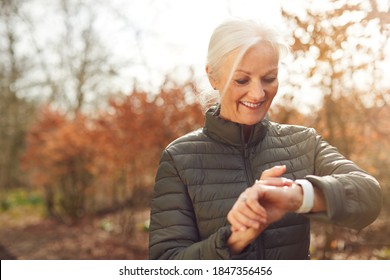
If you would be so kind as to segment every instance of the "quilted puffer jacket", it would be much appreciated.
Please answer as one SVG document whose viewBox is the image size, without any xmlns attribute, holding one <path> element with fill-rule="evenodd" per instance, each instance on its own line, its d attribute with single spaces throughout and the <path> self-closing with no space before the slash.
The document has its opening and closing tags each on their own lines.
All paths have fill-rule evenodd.
<svg viewBox="0 0 390 280">
<path fill-rule="evenodd" d="M 322 139 L 313 129 L 297 126 L 275 124 L 265 119 L 253 127 L 249 140 L 245 144 L 242 125 L 224 120 L 218 117 L 219 109 L 214 107 L 207 112 L 204 128 L 197 130 L 174 141 L 163 151 L 156 178 L 151 208 L 151 218 L 149 242 L 149 258 L 155 259 L 309 259 L 310 217 L 343 226 L 358 229 L 365 227 L 376 219 L 381 208 L 382 196 L 381 190 L 376 180 L 340 154 L 337 150 Z M 289 212 L 280 220 L 272 224 L 263 231 L 256 240 L 239 255 L 232 256 L 227 246 L 227 240 L 231 233 L 229 224 L 226 217 L 239 195 L 257 179 L 265 169 L 268 169 L 276 165 L 286 165 L 287 171 L 283 176 L 294 180 L 304 178 L 323 191 L 326 201 L 327 213 L 303 215 Z"/>
</svg>

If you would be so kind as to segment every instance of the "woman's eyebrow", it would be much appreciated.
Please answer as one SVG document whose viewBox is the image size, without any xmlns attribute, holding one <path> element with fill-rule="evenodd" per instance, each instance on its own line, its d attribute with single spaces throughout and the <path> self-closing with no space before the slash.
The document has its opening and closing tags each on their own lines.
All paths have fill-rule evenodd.
<svg viewBox="0 0 390 280">
<path fill-rule="evenodd" d="M 251 73 L 251 72 L 244 70 L 240 69 L 236 69 L 235 73 L 236 72 L 242 72 L 248 75 L 252 74 Z"/>
<path fill-rule="evenodd" d="M 236 72 L 241 72 L 248 75 L 249 75 L 253 74 L 249 71 L 241 69 L 236 69 L 235 73 Z M 278 71 L 278 69 L 280 68 L 276 67 L 274 68 L 273 68 L 267 71 L 265 74 L 268 74 L 273 72 Z"/>
</svg>

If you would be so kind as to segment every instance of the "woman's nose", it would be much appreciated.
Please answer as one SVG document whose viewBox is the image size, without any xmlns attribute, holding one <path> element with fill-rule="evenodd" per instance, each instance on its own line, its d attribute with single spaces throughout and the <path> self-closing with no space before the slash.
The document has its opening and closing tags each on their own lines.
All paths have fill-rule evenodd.
<svg viewBox="0 0 390 280">
<path fill-rule="evenodd" d="M 261 82 L 262 81 L 258 81 L 258 82 L 252 84 L 250 91 L 251 98 L 252 97 L 256 99 L 261 99 L 265 94 L 264 88 Z"/>
</svg>

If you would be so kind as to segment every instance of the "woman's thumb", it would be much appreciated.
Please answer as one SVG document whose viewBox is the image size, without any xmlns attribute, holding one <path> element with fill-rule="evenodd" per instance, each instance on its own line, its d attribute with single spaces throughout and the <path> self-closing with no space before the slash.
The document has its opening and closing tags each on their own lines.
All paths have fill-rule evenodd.
<svg viewBox="0 0 390 280">
<path fill-rule="evenodd" d="M 260 180 L 263 180 L 267 178 L 274 177 L 281 177 L 286 171 L 286 166 L 284 165 L 278 165 L 268 169 L 264 170 L 261 175 L 260 178 Z"/>
</svg>

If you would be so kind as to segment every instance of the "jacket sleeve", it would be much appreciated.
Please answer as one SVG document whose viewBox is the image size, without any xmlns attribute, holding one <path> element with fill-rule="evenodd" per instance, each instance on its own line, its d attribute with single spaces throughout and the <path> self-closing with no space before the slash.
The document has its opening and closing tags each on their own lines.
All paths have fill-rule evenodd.
<svg viewBox="0 0 390 280">
<path fill-rule="evenodd" d="M 374 221 L 379 214 L 382 203 L 382 192 L 377 180 L 340 154 L 336 149 L 330 145 L 319 136 L 316 136 L 316 152 L 314 166 L 314 175 L 306 177 L 313 185 L 321 189 L 325 197 L 327 208 L 326 216 L 317 215 L 317 217 L 324 220 L 338 225 L 355 229 L 361 229 Z M 316 214 L 311 216 L 315 218 Z"/>
<path fill-rule="evenodd" d="M 175 166 L 172 158 L 166 149 L 162 155 L 156 178 L 151 207 L 151 216 L 149 240 L 149 259 L 156 259 L 230 259 L 230 254 L 226 242 L 231 232 L 228 226 L 220 228 L 219 230 L 204 240 L 200 240 L 195 215 L 193 209 L 191 200 L 188 194 L 186 185 L 182 182 Z"/>
</svg>

